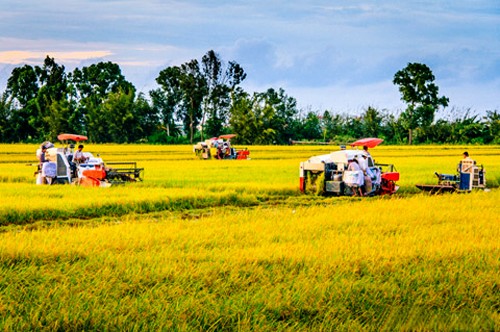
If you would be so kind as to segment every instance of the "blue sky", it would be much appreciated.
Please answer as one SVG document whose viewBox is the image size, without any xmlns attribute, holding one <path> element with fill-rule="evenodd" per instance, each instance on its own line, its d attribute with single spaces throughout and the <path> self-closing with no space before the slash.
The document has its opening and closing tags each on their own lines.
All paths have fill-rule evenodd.
<svg viewBox="0 0 500 332">
<path fill-rule="evenodd" d="M 157 87 L 155 79 L 163 68 L 203 57 L 208 50 L 214 50 L 226 61 L 237 61 L 248 74 L 243 86 L 249 92 L 261 92 L 269 88 L 284 88 L 288 95 L 296 98 L 299 106 L 305 110 L 359 113 L 369 106 L 396 112 L 404 108 L 398 89 L 391 83 L 394 74 L 411 62 L 426 63 L 434 73 L 440 94 L 450 98 L 450 106 L 460 110 L 470 109 L 478 113 L 488 110 L 500 110 L 500 2 L 496 0 L 422 0 L 418 1 L 366 0 L 329 1 L 325 0 L 210 1 L 190 0 L 183 1 L 139 0 L 3 0 L 0 4 L 0 91 L 4 91 L 6 82 L 13 68 L 24 64 L 41 65 L 47 54 L 70 70 L 102 61 L 111 61 L 119 64 L 124 75 L 143 93 Z"/>
</svg>

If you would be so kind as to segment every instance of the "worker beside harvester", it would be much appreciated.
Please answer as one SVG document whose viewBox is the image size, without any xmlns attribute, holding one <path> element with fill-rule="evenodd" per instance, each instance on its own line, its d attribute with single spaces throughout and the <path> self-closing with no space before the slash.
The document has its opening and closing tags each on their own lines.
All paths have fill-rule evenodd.
<svg viewBox="0 0 500 332">
<path fill-rule="evenodd" d="M 36 178 L 36 184 L 51 184 L 53 179 L 56 175 L 56 163 L 50 161 L 50 159 L 47 155 L 48 151 L 47 150 L 55 146 L 50 142 L 46 141 L 46 142 L 42 143 L 40 147 L 36 152 L 36 156 L 39 162 L 37 169 L 37 172 L 35 172 Z"/>
<path fill-rule="evenodd" d="M 362 187 L 364 184 L 364 178 L 363 173 L 360 167 L 356 158 L 350 158 L 348 161 L 348 166 L 347 171 L 351 173 L 345 174 L 348 175 L 345 180 L 346 184 L 350 187 L 352 191 L 354 196 L 363 196 Z"/>
</svg>

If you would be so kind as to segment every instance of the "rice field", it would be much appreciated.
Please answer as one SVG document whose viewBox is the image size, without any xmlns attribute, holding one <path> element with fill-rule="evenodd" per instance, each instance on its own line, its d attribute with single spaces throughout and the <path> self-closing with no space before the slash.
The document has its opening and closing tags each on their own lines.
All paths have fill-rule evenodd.
<svg viewBox="0 0 500 332">
<path fill-rule="evenodd" d="M 370 151 L 377 162 L 394 164 L 401 174 L 400 191 L 394 196 L 366 198 L 304 196 L 298 189 L 299 163 L 314 155 L 327 153 L 337 147 L 319 146 L 249 146 L 251 160 L 195 160 L 190 146 L 106 145 L 86 145 L 85 150 L 101 156 L 106 161 L 135 161 L 145 169 L 145 182 L 107 188 L 87 188 L 75 186 L 36 186 L 33 174 L 36 145 L 0 145 L 0 328 L 4 330 L 163 330 L 167 331 L 276 330 L 281 331 L 426 330 L 445 331 L 468 330 L 500 330 L 500 190 L 500 146 L 380 146 Z M 453 174 L 462 152 L 467 150 L 485 168 L 489 191 L 432 196 L 418 192 L 415 183 L 436 183 L 434 171 Z"/>
</svg>

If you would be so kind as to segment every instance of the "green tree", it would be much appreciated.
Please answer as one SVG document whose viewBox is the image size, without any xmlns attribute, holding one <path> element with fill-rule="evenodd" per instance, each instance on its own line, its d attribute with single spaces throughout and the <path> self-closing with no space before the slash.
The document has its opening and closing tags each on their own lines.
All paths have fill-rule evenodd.
<svg viewBox="0 0 500 332">
<path fill-rule="evenodd" d="M 39 88 L 36 98 L 36 103 L 38 111 L 37 124 L 38 131 L 42 136 L 43 139 L 56 140 L 57 135 L 61 132 L 69 130 L 70 104 L 67 97 L 68 91 L 68 85 L 67 76 L 65 72 L 65 67 L 56 63 L 54 58 L 47 56 L 42 67 L 36 66 L 35 69 L 38 76 Z"/>
<path fill-rule="evenodd" d="M 204 98 L 203 107 L 203 113 L 201 122 L 202 126 L 202 131 L 201 135 L 203 139 L 203 129 L 206 128 L 208 136 L 216 136 L 222 133 L 224 127 L 228 122 L 232 94 L 237 86 L 246 78 L 246 74 L 241 66 L 232 60 L 226 65 L 217 53 L 212 50 L 204 55 L 202 59 L 202 73 L 206 83 L 207 92 Z"/>
<path fill-rule="evenodd" d="M 365 137 L 378 137 L 381 133 L 382 124 L 383 116 L 378 110 L 373 107 L 369 106 L 362 115 L 363 132 Z"/>
<path fill-rule="evenodd" d="M 234 140 L 241 144 L 251 144 L 255 142 L 257 133 L 261 128 L 261 123 L 257 118 L 257 114 L 254 113 L 253 106 L 253 98 L 250 97 L 249 94 L 243 91 L 233 94 L 233 100 L 231 108 L 231 116 L 229 122 L 232 129 L 238 135 Z"/>
<path fill-rule="evenodd" d="M 166 133 L 167 137 L 174 136 L 179 136 L 181 133 L 178 128 L 175 122 L 175 118 L 176 110 L 179 104 L 179 99 L 176 92 L 165 94 L 162 89 L 156 89 L 149 92 L 152 105 L 151 104 L 153 113 L 157 114 L 158 118 L 157 128 L 161 131 Z"/>
<path fill-rule="evenodd" d="M 206 82 L 201 74 L 199 64 L 197 60 L 192 60 L 189 62 L 181 65 L 181 73 L 179 82 L 182 93 L 183 107 L 180 109 L 182 117 L 184 121 L 184 128 L 189 134 L 190 143 L 192 144 L 196 128 L 200 122 L 202 114 L 202 103 L 207 91 Z"/>
<path fill-rule="evenodd" d="M 401 98 L 407 105 L 406 111 L 401 114 L 402 118 L 408 131 L 408 143 L 412 145 L 412 133 L 414 129 L 421 127 L 429 127 L 433 121 L 435 113 L 440 106 L 444 107 L 448 106 L 449 99 L 443 96 L 438 98 L 438 87 L 434 82 L 435 78 L 429 67 L 424 64 L 416 63 L 409 63 L 406 67 L 396 73 L 393 80 L 393 84 L 398 85 L 401 93 Z"/>
<path fill-rule="evenodd" d="M 122 91 L 120 88 L 118 91 L 109 93 L 107 98 L 102 105 L 102 110 L 104 121 L 103 125 L 106 136 L 100 138 L 100 142 L 128 143 L 134 140 L 134 133 L 137 133 L 139 126 L 139 120 L 134 111 L 135 109 L 134 105 L 135 95 L 132 90 Z M 103 133 L 96 133 L 99 135 Z"/>
<path fill-rule="evenodd" d="M 289 140 L 294 138 L 295 132 L 295 126 L 292 125 L 298 113 L 297 104 L 295 98 L 291 97 L 286 94 L 285 90 L 281 88 L 277 90 L 270 88 L 265 92 L 256 94 L 256 100 L 261 106 L 263 110 L 268 109 L 263 113 L 267 114 L 266 126 L 265 130 L 271 129 L 274 137 L 272 142 L 279 144 L 287 144 Z"/>
<path fill-rule="evenodd" d="M 129 141 L 141 141 L 147 142 L 149 137 L 153 135 L 159 131 L 158 124 L 160 121 L 159 113 L 155 109 L 147 100 L 143 93 L 140 93 L 135 100 L 134 105 L 133 104 L 135 116 L 137 120 L 137 124 L 136 129 L 133 136 Z"/>
<path fill-rule="evenodd" d="M 317 114 L 315 112 L 309 111 L 311 112 L 308 112 L 303 122 L 302 127 L 302 135 L 301 135 L 304 139 L 309 140 L 321 139 L 322 137 L 321 121 Z"/>
<path fill-rule="evenodd" d="M 119 65 L 111 62 L 100 62 L 81 69 L 76 68 L 71 75 L 75 90 L 74 94 L 78 101 L 78 106 L 77 111 L 83 120 L 82 123 L 83 131 L 88 135 L 90 140 L 94 142 L 110 142 L 110 138 L 107 130 L 109 126 L 107 117 L 103 109 L 103 104 L 107 101 L 110 94 L 115 93 L 130 95 L 135 95 L 135 87 L 129 82 L 125 78 L 122 74 Z M 110 112 L 108 104 L 106 112 Z"/>
<path fill-rule="evenodd" d="M 488 143 L 500 144 L 500 114 L 497 110 L 493 111 L 486 111 L 486 115 L 483 119 L 485 126 L 485 141 Z"/>
<path fill-rule="evenodd" d="M 23 141 L 29 139 L 37 138 L 38 132 L 37 124 L 38 120 L 38 110 L 36 102 L 36 98 L 39 89 L 38 78 L 35 68 L 29 65 L 25 65 L 21 67 L 14 68 L 7 82 L 7 86 L 6 93 L 9 99 L 13 99 L 10 121 L 12 122 L 10 126 L 13 131 L 12 138 L 15 141 Z"/>
<path fill-rule="evenodd" d="M 12 119 L 11 117 L 12 113 L 12 108 L 11 101 L 8 97 L 7 93 L 0 93 L 0 142 L 6 142 L 11 141 L 12 137 L 12 127 L 11 129 Z"/>
<path fill-rule="evenodd" d="M 189 136 L 190 142 L 193 142 L 194 135 L 196 128 L 200 123 L 202 116 L 202 104 L 207 92 L 207 84 L 200 70 L 199 64 L 197 60 L 191 60 L 190 62 L 183 64 L 179 67 L 169 67 L 161 71 L 156 79 L 157 83 L 162 87 L 163 91 L 166 95 L 166 104 L 169 109 L 175 109 L 177 118 L 183 122 L 185 131 Z"/>
</svg>

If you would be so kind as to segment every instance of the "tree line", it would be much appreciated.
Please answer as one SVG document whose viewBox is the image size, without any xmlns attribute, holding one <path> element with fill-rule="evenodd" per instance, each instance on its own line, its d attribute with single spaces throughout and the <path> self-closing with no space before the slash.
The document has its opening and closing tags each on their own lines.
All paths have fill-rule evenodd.
<svg viewBox="0 0 500 332">
<path fill-rule="evenodd" d="M 15 68 L 8 79 L 5 91 L 0 94 L 0 143 L 55 141 L 59 133 L 74 133 L 87 135 L 93 143 L 128 143 L 177 144 L 190 143 L 223 134 L 236 133 L 235 144 L 287 144 L 293 140 L 301 140 L 344 143 L 363 137 L 380 137 L 390 144 L 437 143 L 489 143 L 500 144 L 500 113 L 489 109 L 482 118 L 470 111 L 462 112 L 452 108 L 448 119 L 435 119 L 436 111 L 449 105 L 449 99 L 439 95 L 432 72 L 425 64 L 410 63 L 394 75 L 393 83 L 397 85 L 407 108 L 398 114 L 368 106 L 360 115 L 298 109 L 296 100 L 281 88 L 249 93 L 240 86 L 248 74 L 236 61 L 226 62 L 211 49 L 200 60 L 194 59 L 179 66 L 170 66 L 160 71 L 156 79 L 158 87 L 147 94 L 139 93 L 132 83 L 126 80 L 118 64 L 110 62 L 101 62 L 69 72 L 48 55 L 41 66 L 26 65 Z"/>
</svg>

